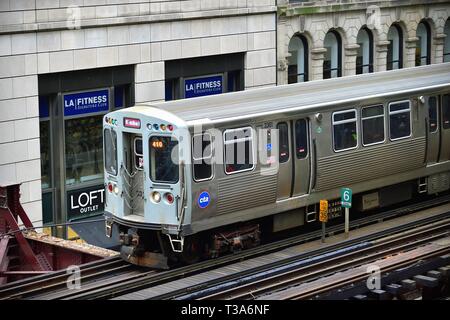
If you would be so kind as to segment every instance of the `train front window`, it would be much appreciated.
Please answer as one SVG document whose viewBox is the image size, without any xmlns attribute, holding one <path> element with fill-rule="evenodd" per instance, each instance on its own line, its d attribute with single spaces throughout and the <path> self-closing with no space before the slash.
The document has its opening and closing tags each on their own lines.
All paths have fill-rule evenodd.
<svg viewBox="0 0 450 320">
<path fill-rule="evenodd" d="M 356 148 L 358 139 L 357 134 L 357 121 L 356 110 L 351 110 L 341 111 L 333 113 L 333 131 L 334 151 L 341 151 Z"/>
<path fill-rule="evenodd" d="M 228 174 L 251 170 L 254 168 L 253 157 L 253 132 L 251 127 L 242 128 L 226 130 L 224 134 L 225 163 L 225 172 Z"/>
<path fill-rule="evenodd" d="M 374 106 L 366 107 L 362 109 L 362 129 L 363 145 L 365 146 L 380 143 L 385 140 L 384 125 L 384 109 L 383 105 Z"/>
<path fill-rule="evenodd" d="M 450 95 L 448 94 L 442 96 L 442 125 L 443 129 L 449 129 L 450 127 Z"/>
<path fill-rule="evenodd" d="M 109 174 L 113 175 L 117 175 L 117 135 L 115 131 L 108 128 L 104 130 L 104 139 L 105 161 L 105 169 Z"/>
<path fill-rule="evenodd" d="M 409 101 L 401 101 L 399 102 L 394 102 L 389 104 L 389 124 L 390 140 L 396 140 L 408 137 L 411 135 L 411 110 Z"/>
<path fill-rule="evenodd" d="M 153 136 L 149 139 L 150 161 L 150 177 L 153 182 L 172 183 L 177 183 L 179 179 L 179 168 L 178 141 L 170 137 Z"/>
</svg>

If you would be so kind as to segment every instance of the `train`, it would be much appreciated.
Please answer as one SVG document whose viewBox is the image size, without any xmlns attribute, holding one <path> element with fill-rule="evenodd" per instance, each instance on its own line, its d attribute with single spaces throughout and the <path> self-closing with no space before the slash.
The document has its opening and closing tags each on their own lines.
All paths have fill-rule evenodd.
<svg viewBox="0 0 450 320">
<path fill-rule="evenodd" d="M 110 112 L 103 118 L 105 186 L 106 190 L 105 216 L 106 235 L 112 237 L 113 224 L 117 224 L 122 258 L 134 264 L 156 268 L 167 268 L 176 263 L 193 263 L 199 260 L 258 246 L 265 236 L 317 222 L 320 200 L 328 200 L 329 219 L 341 216 L 340 190 L 345 186 L 353 190 L 352 210 L 364 213 L 413 199 L 419 195 L 435 195 L 450 190 L 450 63 L 439 64 L 294 84 L 276 86 L 195 98 L 135 106 Z"/>
</svg>

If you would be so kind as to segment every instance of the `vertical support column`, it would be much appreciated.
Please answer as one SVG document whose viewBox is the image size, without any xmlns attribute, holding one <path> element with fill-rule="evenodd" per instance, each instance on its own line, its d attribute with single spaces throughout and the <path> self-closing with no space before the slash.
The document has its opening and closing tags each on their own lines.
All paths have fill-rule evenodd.
<svg viewBox="0 0 450 320">
<path fill-rule="evenodd" d="M 405 42 L 405 49 L 404 62 L 403 66 L 406 68 L 415 66 L 415 58 L 417 42 L 420 39 L 417 37 L 410 37 L 412 38 L 408 38 Z"/>
<path fill-rule="evenodd" d="M 387 57 L 389 41 L 383 40 L 385 41 L 379 41 L 379 42 L 376 46 L 374 64 L 375 62 L 374 70 L 375 72 L 382 71 L 386 71 L 387 69 Z"/>
<path fill-rule="evenodd" d="M 310 80 L 322 80 L 323 78 L 323 64 L 326 51 L 326 48 L 315 48 L 311 50 L 311 71 Z"/>
<path fill-rule="evenodd" d="M 441 33 L 436 35 L 433 39 L 432 50 L 433 53 L 431 57 L 431 62 L 432 64 L 437 63 L 443 63 L 444 46 L 446 35 L 447 34 Z"/>
<path fill-rule="evenodd" d="M 344 53 L 344 63 L 342 75 L 345 76 L 351 75 L 355 75 L 356 73 L 356 61 L 358 50 L 360 46 L 357 44 L 350 44 L 345 46 Z"/>
<path fill-rule="evenodd" d="M 289 41 L 288 41 L 286 33 L 286 18 L 283 14 L 278 17 L 277 30 L 277 85 L 288 84 L 288 63 L 287 59 L 289 55 L 288 48 Z"/>
</svg>

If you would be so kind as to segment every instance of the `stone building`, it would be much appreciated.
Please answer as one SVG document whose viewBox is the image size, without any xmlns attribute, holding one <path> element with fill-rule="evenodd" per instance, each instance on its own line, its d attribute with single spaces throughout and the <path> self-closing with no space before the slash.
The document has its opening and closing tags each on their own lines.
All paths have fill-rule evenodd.
<svg viewBox="0 0 450 320">
<path fill-rule="evenodd" d="M 35 225 L 61 223 L 102 213 L 103 204 L 102 116 L 109 111 L 136 103 L 168 100 L 196 96 L 196 92 L 187 92 L 184 85 L 190 82 L 220 81 L 219 93 L 276 85 L 276 0 L 176 0 L 0 0 L 0 185 L 21 184 L 22 202 Z M 62 229 L 58 234 L 64 236 L 66 232 Z"/>
<path fill-rule="evenodd" d="M 397 1 L 380 0 L 376 1 L 343 0 L 325 1 L 278 0 L 277 45 L 278 84 L 282 84 L 340 76 L 353 75 L 359 73 L 373 72 L 433 63 L 450 62 L 450 1 L 439 0 L 424 2 L 419 0 Z"/>
</svg>

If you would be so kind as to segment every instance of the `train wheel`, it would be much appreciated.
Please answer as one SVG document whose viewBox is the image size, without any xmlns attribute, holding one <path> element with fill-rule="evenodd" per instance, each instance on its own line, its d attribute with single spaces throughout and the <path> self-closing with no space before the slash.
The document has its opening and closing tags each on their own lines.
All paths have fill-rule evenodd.
<svg viewBox="0 0 450 320">
<path fill-rule="evenodd" d="M 184 246 L 184 250 L 181 254 L 181 261 L 187 264 L 192 264 L 197 262 L 200 260 L 201 252 L 201 246 L 200 242 L 199 237 L 194 236 L 190 236 L 190 237 L 185 238 Z"/>
</svg>

